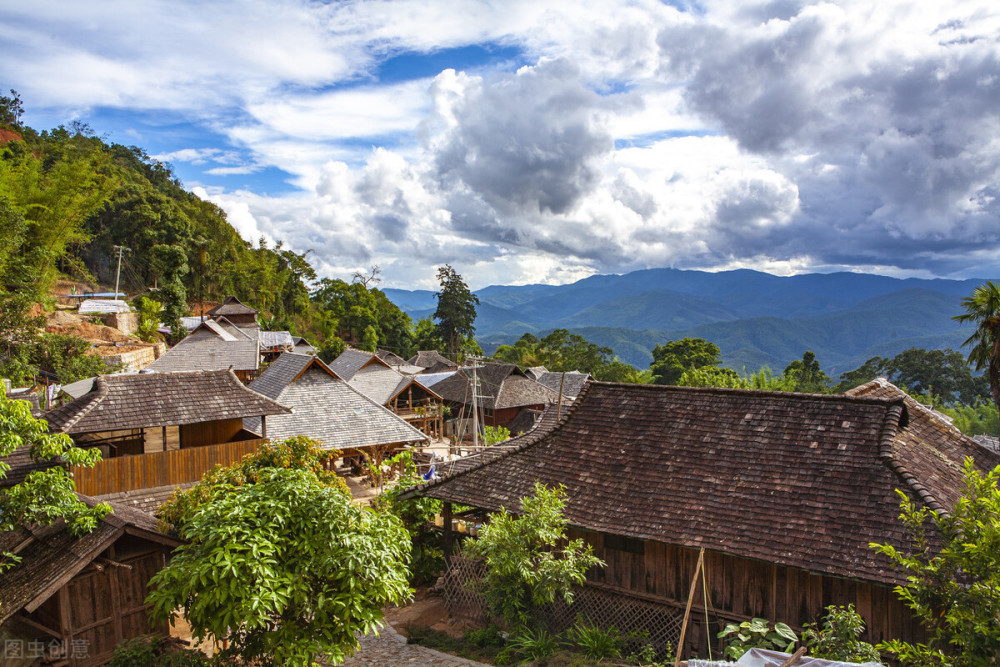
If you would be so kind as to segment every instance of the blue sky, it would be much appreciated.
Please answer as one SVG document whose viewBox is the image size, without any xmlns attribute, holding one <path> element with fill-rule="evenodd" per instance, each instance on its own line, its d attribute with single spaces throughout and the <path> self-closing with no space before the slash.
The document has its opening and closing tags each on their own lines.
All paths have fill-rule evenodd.
<svg viewBox="0 0 1000 667">
<path fill-rule="evenodd" d="M 654 0 L 447 2 L 429 0 L 188 2 L 39 2 L 0 5 L 0 87 L 20 91 L 27 123 L 38 130 L 82 120 L 107 140 L 136 146 L 169 163 L 187 188 L 221 206 L 245 239 L 281 240 L 299 252 L 311 249 L 321 274 L 344 277 L 378 263 L 389 287 L 432 288 L 436 266 L 450 262 L 476 287 L 499 283 L 568 282 L 588 275 L 662 266 L 714 270 L 747 267 L 783 274 L 844 270 L 903 276 L 996 278 L 1000 264 L 1000 14 L 989 2 L 733 2 L 663 3 Z"/>
</svg>

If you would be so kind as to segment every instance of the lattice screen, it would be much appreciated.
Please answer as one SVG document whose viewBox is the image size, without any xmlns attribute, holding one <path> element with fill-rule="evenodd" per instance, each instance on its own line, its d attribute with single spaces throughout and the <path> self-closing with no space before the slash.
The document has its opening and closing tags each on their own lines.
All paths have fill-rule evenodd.
<svg viewBox="0 0 1000 667">
<path fill-rule="evenodd" d="M 590 625 L 595 625 L 605 630 L 613 626 L 624 634 L 632 636 L 627 649 L 635 650 L 645 644 L 652 645 L 661 656 L 676 648 L 684 614 L 676 608 L 585 585 L 576 589 L 572 605 L 566 605 L 561 599 L 541 610 L 542 621 L 554 632 L 561 632 L 570 627 L 579 619 Z M 482 622 L 486 620 L 484 598 L 475 591 L 475 584 L 484 574 L 484 566 L 459 554 L 451 557 L 444 583 L 445 604 L 450 615 Z"/>
</svg>

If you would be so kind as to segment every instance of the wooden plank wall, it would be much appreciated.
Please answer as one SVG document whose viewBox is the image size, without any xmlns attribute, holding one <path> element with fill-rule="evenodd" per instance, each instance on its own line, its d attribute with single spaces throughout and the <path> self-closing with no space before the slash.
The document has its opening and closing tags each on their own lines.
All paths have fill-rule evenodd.
<svg viewBox="0 0 1000 667">
<path fill-rule="evenodd" d="M 853 603 L 869 625 L 863 640 L 874 643 L 891 637 L 921 642 L 926 637 L 908 609 L 897 597 L 890 586 L 817 574 L 796 568 L 706 551 L 705 568 L 711 626 L 708 630 L 715 651 L 718 645 L 714 635 L 728 622 L 758 617 L 784 622 L 798 629 L 805 623 L 818 620 L 827 605 Z M 570 539 L 583 538 L 594 547 L 595 554 L 606 562 L 606 567 L 592 569 L 587 578 L 603 588 L 610 588 L 684 609 L 698 560 L 698 550 L 654 542 L 628 539 L 572 529 Z M 700 657 L 707 657 L 707 642 L 702 588 L 699 584 L 686 643 Z"/>
<path fill-rule="evenodd" d="M 220 443 L 226 443 L 234 439 L 242 428 L 242 419 L 232 419 L 181 425 L 180 428 L 180 448 L 199 447 Z"/>
<path fill-rule="evenodd" d="M 76 659 L 70 654 L 70 664 L 79 667 L 86 667 L 103 664 L 110 659 L 115 647 L 124 640 L 152 633 L 167 637 L 169 629 L 165 622 L 152 626 L 148 614 L 149 606 L 144 603 L 149 580 L 163 565 L 163 554 L 158 551 L 133 557 L 122 561 L 124 568 L 105 563 L 102 570 L 90 569 L 76 576 L 60 592 L 60 601 L 65 607 L 61 615 L 67 623 L 63 630 L 71 645 L 74 639 L 83 643 L 87 657 Z"/>
<path fill-rule="evenodd" d="M 217 464 L 230 465 L 249 453 L 255 452 L 266 439 L 252 439 L 244 441 L 133 456 L 115 458 L 99 461 L 94 468 L 72 467 L 77 492 L 87 495 L 99 495 L 199 481 L 205 473 Z"/>
</svg>

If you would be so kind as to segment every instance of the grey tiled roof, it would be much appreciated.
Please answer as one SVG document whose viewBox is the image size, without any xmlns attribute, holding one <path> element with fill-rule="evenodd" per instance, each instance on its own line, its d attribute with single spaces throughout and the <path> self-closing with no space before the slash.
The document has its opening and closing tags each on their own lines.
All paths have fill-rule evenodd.
<svg viewBox="0 0 1000 667">
<path fill-rule="evenodd" d="M 294 347 L 293 351 L 308 354 L 316 354 L 316 348 L 305 339 L 301 337 L 293 336 Z"/>
<path fill-rule="evenodd" d="M 403 375 L 392 369 L 372 364 L 360 370 L 349 382 L 351 386 L 369 398 L 380 404 L 384 405 L 411 386 L 418 387 L 432 395 L 437 396 L 435 392 L 419 381 L 419 377 Z"/>
<path fill-rule="evenodd" d="M 330 368 L 341 378 L 349 382 L 359 370 L 369 364 L 389 368 L 389 365 L 371 353 L 353 348 L 347 348 L 335 359 L 329 364 Z"/>
<path fill-rule="evenodd" d="M 325 448 L 336 449 L 427 441 L 428 437 L 381 405 L 363 395 L 330 373 L 328 368 L 317 357 L 285 352 L 249 386 L 275 396 L 280 403 L 294 407 L 294 414 L 267 418 L 267 436 L 275 441 L 297 435 L 305 435 L 321 442 Z M 244 419 L 244 428 L 260 433 L 260 419 Z"/>
<path fill-rule="evenodd" d="M 391 366 L 398 366 L 406 364 L 406 360 L 391 351 L 379 349 L 374 354 Z"/>
<path fill-rule="evenodd" d="M 259 365 L 260 352 L 257 337 L 237 336 L 216 322 L 206 321 L 146 368 L 161 373 L 169 373 L 202 370 L 224 370 L 230 368 L 241 371 L 256 370 Z"/>
<path fill-rule="evenodd" d="M 102 502 L 108 502 L 119 508 L 128 508 L 153 516 L 160 506 L 164 503 L 178 490 L 185 491 L 195 486 L 198 482 L 189 482 L 183 484 L 125 491 L 124 492 L 95 496 L 94 500 Z"/>
<path fill-rule="evenodd" d="M 258 332 L 261 348 L 267 348 L 286 347 L 290 348 L 294 346 L 294 341 L 289 331 L 262 331 Z"/>
<path fill-rule="evenodd" d="M 560 390 L 560 384 L 562 384 L 562 393 L 564 397 L 575 398 L 582 390 L 590 375 L 586 373 L 581 373 L 577 371 L 565 372 L 553 372 L 545 371 L 535 378 L 537 382 L 553 390 L 558 394 Z"/>
<path fill-rule="evenodd" d="M 200 371 L 188 373 L 160 373 L 98 376 L 92 391 L 78 399 L 44 414 L 51 431 L 73 434 L 186 424 L 263 415 L 287 414 L 290 409 L 245 387 L 231 371 Z"/>
</svg>

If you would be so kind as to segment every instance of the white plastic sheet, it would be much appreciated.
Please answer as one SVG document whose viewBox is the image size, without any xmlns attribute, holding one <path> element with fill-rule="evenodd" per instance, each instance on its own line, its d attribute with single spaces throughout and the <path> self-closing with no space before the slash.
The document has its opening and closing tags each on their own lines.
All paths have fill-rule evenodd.
<svg viewBox="0 0 1000 667">
<path fill-rule="evenodd" d="M 735 666 L 742 667 L 779 667 L 790 658 L 792 654 L 761 649 L 751 649 L 736 662 L 697 660 L 688 660 L 688 667 L 731 667 Z M 793 667 L 883 667 L 878 663 L 871 662 L 863 663 L 841 662 L 803 656 L 794 663 Z"/>
</svg>

